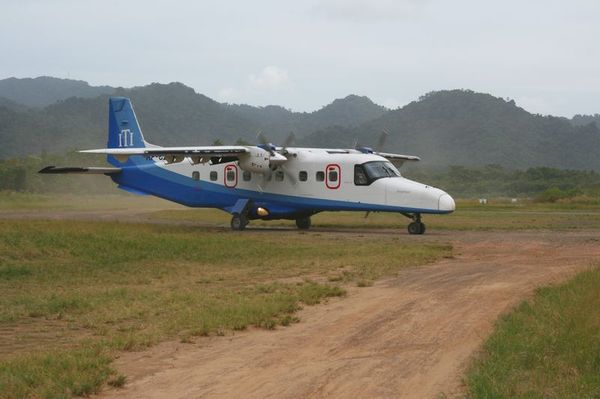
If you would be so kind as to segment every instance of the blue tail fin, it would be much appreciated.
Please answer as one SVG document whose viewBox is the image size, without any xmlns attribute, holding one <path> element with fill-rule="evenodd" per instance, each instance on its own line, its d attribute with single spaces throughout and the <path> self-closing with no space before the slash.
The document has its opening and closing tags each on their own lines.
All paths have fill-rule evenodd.
<svg viewBox="0 0 600 399">
<path fill-rule="evenodd" d="M 130 100 L 124 97 L 111 97 L 109 100 L 109 126 L 107 148 L 140 148 L 149 145 L 145 141 Z M 112 155 L 108 155 L 106 160 L 110 163 L 117 166 L 122 165 L 125 160 L 122 162 Z"/>
<path fill-rule="evenodd" d="M 109 100 L 109 128 L 107 148 L 135 148 L 146 147 L 146 143 L 143 136 L 130 100 L 124 97 L 111 97 Z"/>
</svg>

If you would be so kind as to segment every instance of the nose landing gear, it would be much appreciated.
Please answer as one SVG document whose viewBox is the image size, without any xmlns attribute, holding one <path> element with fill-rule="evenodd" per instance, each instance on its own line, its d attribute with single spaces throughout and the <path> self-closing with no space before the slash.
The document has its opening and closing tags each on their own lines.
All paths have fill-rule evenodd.
<svg viewBox="0 0 600 399">
<path fill-rule="evenodd" d="M 413 235 L 414 234 L 418 234 L 420 235 L 425 233 L 426 229 L 426 227 L 424 223 L 422 223 L 421 219 L 421 215 L 417 213 L 418 214 L 402 214 L 412 219 L 414 221 L 409 224 L 407 229 L 409 234 Z"/>
</svg>

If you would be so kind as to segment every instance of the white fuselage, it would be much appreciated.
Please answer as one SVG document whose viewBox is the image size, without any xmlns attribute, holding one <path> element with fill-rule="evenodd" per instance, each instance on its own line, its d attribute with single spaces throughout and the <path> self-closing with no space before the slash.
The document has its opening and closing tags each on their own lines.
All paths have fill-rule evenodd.
<svg viewBox="0 0 600 399">
<path fill-rule="evenodd" d="M 360 210 L 369 205 L 392 211 L 395 207 L 399 211 L 431 213 L 449 213 L 455 209 L 454 200 L 442 190 L 413 181 L 400 176 L 378 178 L 368 184 L 358 184 L 355 167 L 370 162 L 390 162 L 381 156 L 349 150 L 345 151 L 307 148 L 287 148 L 284 154 L 287 158 L 287 162 L 269 173 L 252 173 L 241 169 L 237 161 L 217 164 L 203 163 L 194 164 L 189 160 L 170 164 L 160 160 L 156 160 L 156 166 L 196 181 L 200 184 L 219 185 L 233 193 L 242 190 L 246 192 L 254 192 L 259 199 L 261 195 L 293 197 L 361 205 Z"/>
</svg>

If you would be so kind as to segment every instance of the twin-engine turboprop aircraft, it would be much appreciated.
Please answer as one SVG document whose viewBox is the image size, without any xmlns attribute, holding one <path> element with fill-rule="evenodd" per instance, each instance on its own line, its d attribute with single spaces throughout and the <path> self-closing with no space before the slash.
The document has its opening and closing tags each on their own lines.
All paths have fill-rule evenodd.
<svg viewBox="0 0 600 399">
<path fill-rule="evenodd" d="M 133 193 L 156 196 L 192 207 L 218 208 L 232 214 L 231 229 L 243 230 L 251 219 L 293 219 L 299 229 L 308 229 L 311 224 L 311 215 L 324 211 L 398 212 L 413 220 L 408 226 L 409 234 L 424 234 L 426 225 L 421 221 L 421 214 L 446 214 L 455 211 L 455 202 L 445 191 L 403 178 L 396 166 L 408 161 L 419 161 L 418 157 L 378 152 L 366 147 L 355 149 L 328 149 L 277 147 L 269 143 L 255 146 L 223 146 L 161 147 L 145 142 L 129 98 L 114 97 L 109 99 L 109 128 L 107 148 L 81 151 L 85 153 L 107 154 L 107 161 L 115 167 L 46 167 L 39 173 L 80 173 L 109 175 L 119 188 Z"/>
</svg>

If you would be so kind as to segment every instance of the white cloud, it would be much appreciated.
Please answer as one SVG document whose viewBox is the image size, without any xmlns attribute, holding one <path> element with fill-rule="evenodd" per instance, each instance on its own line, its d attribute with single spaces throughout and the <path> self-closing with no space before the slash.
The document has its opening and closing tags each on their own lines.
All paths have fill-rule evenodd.
<svg viewBox="0 0 600 399">
<path fill-rule="evenodd" d="M 231 103 L 238 101 L 239 97 L 239 93 L 234 89 L 230 87 L 226 87 L 218 91 L 217 95 L 217 99 L 222 102 L 226 102 Z"/>
<path fill-rule="evenodd" d="M 237 88 L 229 86 L 219 90 L 217 94 L 217 100 L 231 103 L 248 102 L 252 99 L 262 99 L 267 103 L 271 104 L 273 96 L 284 94 L 292 87 L 292 82 L 287 71 L 281 67 L 270 65 L 272 66 L 266 66 L 258 73 L 252 73 L 248 75 L 243 83 Z"/>
<path fill-rule="evenodd" d="M 255 89 L 262 90 L 276 90 L 288 86 L 290 82 L 287 71 L 276 66 L 265 66 L 258 75 L 252 74 L 249 75 L 248 80 L 249 86 Z"/>
</svg>

